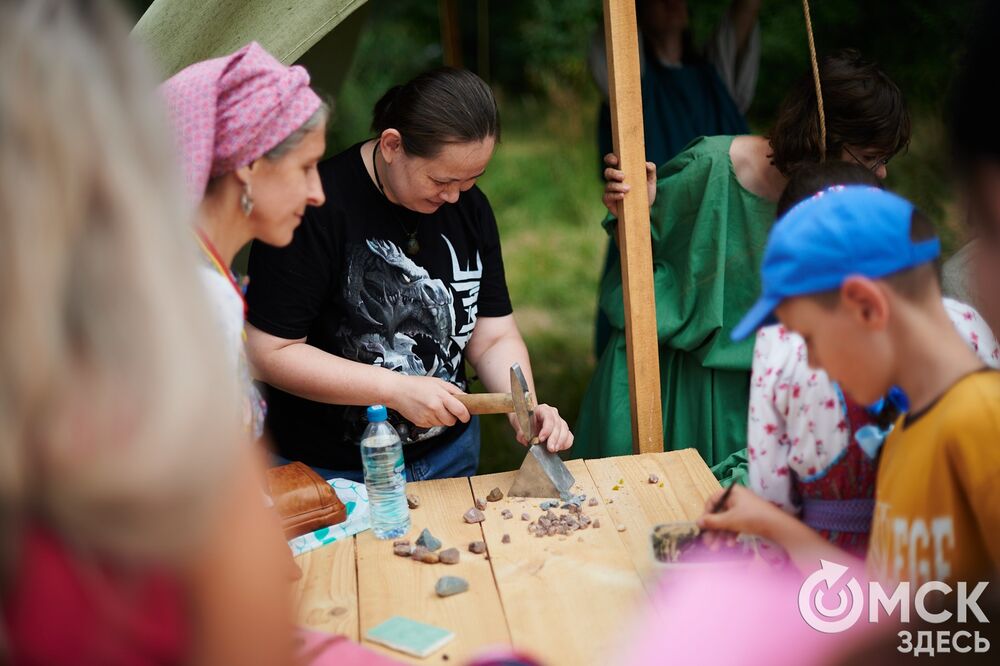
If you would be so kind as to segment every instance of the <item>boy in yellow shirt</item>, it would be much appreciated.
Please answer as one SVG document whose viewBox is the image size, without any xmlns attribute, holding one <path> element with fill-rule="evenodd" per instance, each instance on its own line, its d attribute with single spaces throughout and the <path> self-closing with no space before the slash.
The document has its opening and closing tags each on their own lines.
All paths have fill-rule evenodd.
<svg viewBox="0 0 1000 666">
<path fill-rule="evenodd" d="M 1000 570 L 1000 373 L 987 369 L 962 340 L 943 309 L 936 267 L 940 244 L 926 218 L 907 201 L 890 193 L 864 186 L 834 187 L 794 207 L 772 229 L 762 267 L 763 295 L 732 334 L 738 339 L 777 319 L 805 339 L 810 366 L 821 367 L 860 403 L 869 405 L 897 385 L 909 396 L 911 411 L 900 419 L 884 445 L 876 482 L 876 503 L 866 564 L 873 577 L 885 583 L 908 581 L 915 586 L 931 580 L 950 582 L 988 580 Z M 851 558 L 797 520 L 744 488 L 735 488 L 721 513 L 704 515 L 700 522 L 705 529 L 759 534 L 782 545 L 801 571 L 816 571 L 820 558 L 844 562 Z"/>
</svg>

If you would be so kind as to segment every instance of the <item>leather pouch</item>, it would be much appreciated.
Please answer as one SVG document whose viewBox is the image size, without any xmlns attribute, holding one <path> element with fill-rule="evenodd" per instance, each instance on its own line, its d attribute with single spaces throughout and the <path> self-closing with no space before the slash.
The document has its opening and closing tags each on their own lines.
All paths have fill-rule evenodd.
<svg viewBox="0 0 1000 666">
<path fill-rule="evenodd" d="M 343 504 L 331 486 L 304 463 L 295 462 L 268 469 L 266 475 L 269 492 L 281 519 L 286 538 L 290 539 L 316 530 L 343 522 L 346 518 L 346 510 Z"/>
</svg>

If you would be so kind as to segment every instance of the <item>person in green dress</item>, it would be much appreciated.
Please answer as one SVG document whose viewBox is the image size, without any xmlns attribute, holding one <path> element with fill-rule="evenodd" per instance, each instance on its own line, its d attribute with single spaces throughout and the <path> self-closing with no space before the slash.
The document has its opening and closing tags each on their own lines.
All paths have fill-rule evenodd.
<svg viewBox="0 0 1000 666">
<path fill-rule="evenodd" d="M 728 334 L 759 293 L 759 265 L 779 196 L 795 166 L 821 160 L 819 118 L 812 72 L 804 76 L 783 100 L 770 136 L 723 136 L 699 138 L 658 171 L 652 163 L 646 163 L 651 210 L 651 228 L 665 451 L 694 447 L 722 480 L 738 479 L 745 470 L 746 424 L 753 340 L 733 343 Z M 909 143 L 910 121 L 900 90 L 877 66 L 852 50 L 843 50 L 819 60 L 826 126 L 825 155 L 830 159 L 855 160 L 884 179 L 889 159 Z M 599 306 L 612 323 L 612 333 L 581 404 L 575 453 L 588 458 L 632 453 L 631 419 L 620 264 L 616 254 L 614 268 L 605 275 L 600 288 Z M 619 202 L 629 187 L 614 155 L 606 155 L 606 186 L 603 200 L 610 213 L 603 226 L 615 235 Z"/>
<path fill-rule="evenodd" d="M 659 166 L 673 158 L 698 136 L 747 134 L 750 130 L 744 115 L 752 100 L 758 75 L 761 46 L 760 28 L 757 20 L 762 0 L 731 0 L 709 40 L 701 49 L 694 47 L 690 27 L 691 18 L 686 0 L 636 0 L 639 41 L 643 127 L 646 159 Z M 598 117 L 598 146 L 600 156 L 612 152 L 612 131 L 609 102 L 608 71 L 603 28 L 592 39 L 588 61 L 594 81 L 602 96 Z M 595 356 L 600 356 L 610 336 L 610 325 L 605 314 L 598 308 L 595 320 Z M 617 248 L 613 242 L 608 242 L 601 280 L 614 263 Z"/>
</svg>

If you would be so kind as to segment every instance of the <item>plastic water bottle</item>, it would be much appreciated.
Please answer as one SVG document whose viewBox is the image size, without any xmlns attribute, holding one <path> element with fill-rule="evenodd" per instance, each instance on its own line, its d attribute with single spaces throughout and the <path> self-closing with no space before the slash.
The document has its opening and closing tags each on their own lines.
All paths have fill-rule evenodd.
<svg viewBox="0 0 1000 666">
<path fill-rule="evenodd" d="M 387 411 L 384 405 L 374 405 L 367 409 L 368 425 L 361 439 L 361 451 L 365 483 L 369 499 L 372 530 L 377 539 L 397 538 L 408 532 L 410 527 L 410 517 L 405 491 L 404 460 L 401 441 L 396 431 L 387 421 Z"/>
</svg>

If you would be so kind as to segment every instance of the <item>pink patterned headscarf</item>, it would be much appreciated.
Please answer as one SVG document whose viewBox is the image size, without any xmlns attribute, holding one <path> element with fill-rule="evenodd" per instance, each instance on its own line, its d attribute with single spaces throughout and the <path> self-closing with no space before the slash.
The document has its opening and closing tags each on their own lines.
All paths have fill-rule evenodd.
<svg viewBox="0 0 1000 666">
<path fill-rule="evenodd" d="M 188 191 L 196 202 L 200 202 L 210 179 L 233 171 L 254 161 L 276 146 L 309 119 L 321 105 L 321 100 L 309 86 L 310 78 L 303 66 L 284 66 L 257 43 L 252 42 L 230 55 L 197 63 L 187 67 L 162 84 L 160 90 L 165 98 L 176 133 Z"/>
</svg>

